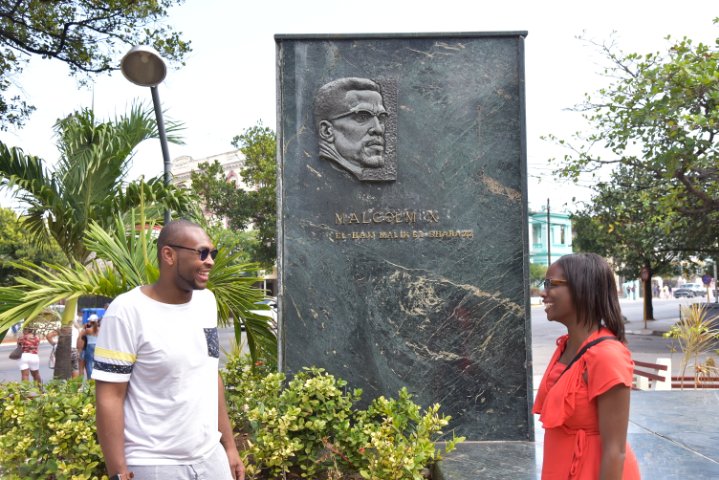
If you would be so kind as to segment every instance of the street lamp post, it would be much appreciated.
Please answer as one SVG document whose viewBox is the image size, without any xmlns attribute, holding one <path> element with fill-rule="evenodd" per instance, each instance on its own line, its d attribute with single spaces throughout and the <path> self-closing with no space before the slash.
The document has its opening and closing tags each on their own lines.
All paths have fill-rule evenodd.
<svg viewBox="0 0 719 480">
<path fill-rule="evenodd" d="M 121 70 L 126 79 L 139 86 L 150 87 L 157 124 L 159 137 L 162 151 L 164 167 L 164 184 L 169 186 L 171 166 L 167 141 L 161 106 L 157 87 L 165 78 L 167 69 L 163 59 L 156 50 L 148 46 L 135 46 L 121 59 Z M 170 212 L 167 208 L 164 213 L 164 224 L 170 223 Z"/>
</svg>

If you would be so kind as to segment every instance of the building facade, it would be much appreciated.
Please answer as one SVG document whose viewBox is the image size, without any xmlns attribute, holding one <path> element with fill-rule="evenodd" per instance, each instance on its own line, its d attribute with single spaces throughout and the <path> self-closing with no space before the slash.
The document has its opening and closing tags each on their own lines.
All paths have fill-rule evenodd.
<svg viewBox="0 0 719 480">
<path fill-rule="evenodd" d="M 567 254 L 572 253 L 572 227 L 569 213 L 550 213 L 549 216 L 545 210 L 539 212 L 530 212 L 529 217 L 529 245 L 530 263 L 538 264 L 547 266 L 555 261 L 560 257 Z"/>
<path fill-rule="evenodd" d="M 217 160 L 223 168 L 228 182 L 232 182 L 239 188 L 248 189 L 242 182 L 240 171 L 244 164 L 245 157 L 239 149 L 202 158 L 196 159 L 190 156 L 182 156 L 175 158 L 172 162 L 171 170 L 172 176 L 172 183 L 182 187 L 191 188 L 191 173 L 199 169 L 199 163 L 206 163 L 212 164 Z"/>
</svg>

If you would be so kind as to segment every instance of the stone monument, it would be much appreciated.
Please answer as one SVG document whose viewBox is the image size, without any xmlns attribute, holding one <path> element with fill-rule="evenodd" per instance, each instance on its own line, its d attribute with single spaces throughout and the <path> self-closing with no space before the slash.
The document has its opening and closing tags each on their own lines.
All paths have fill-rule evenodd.
<svg viewBox="0 0 719 480">
<path fill-rule="evenodd" d="M 424 407 L 439 401 L 443 413 L 451 415 L 454 431 L 473 440 L 531 440 L 531 347 L 529 327 L 523 48 L 525 32 L 501 33 L 362 35 L 276 35 L 278 75 L 278 136 L 280 216 L 279 246 L 280 365 L 290 374 L 310 365 L 320 366 L 363 390 L 366 402 L 379 395 L 394 396 L 405 386 Z"/>
</svg>

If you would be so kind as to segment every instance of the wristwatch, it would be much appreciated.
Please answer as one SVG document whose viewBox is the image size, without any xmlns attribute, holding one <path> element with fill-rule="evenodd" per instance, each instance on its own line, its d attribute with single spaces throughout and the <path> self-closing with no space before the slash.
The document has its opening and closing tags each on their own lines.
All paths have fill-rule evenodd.
<svg viewBox="0 0 719 480">
<path fill-rule="evenodd" d="M 124 475 L 119 473 L 109 477 L 109 480 L 129 480 L 134 478 L 134 475 L 131 471 L 128 476 L 124 476 Z"/>
</svg>

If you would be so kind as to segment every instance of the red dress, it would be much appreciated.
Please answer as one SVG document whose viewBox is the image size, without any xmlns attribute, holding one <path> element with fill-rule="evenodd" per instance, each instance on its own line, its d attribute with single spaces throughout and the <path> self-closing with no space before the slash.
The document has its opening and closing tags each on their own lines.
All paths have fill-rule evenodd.
<svg viewBox="0 0 719 480">
<path fill-rule="evenodd" d="M 581 358 L 566 372 L 560 376 L 566 365 L 557 362 L 568 340 L 568 334 L 557 339 L 557 348 L 542 379 L 532 412 L 539 414 L 545 430 L 542 480 L 595 480 L 599 478 L 601 455 L 601 442 L 598 422 L 597 397 L 617 385 L 621 384 L 631 388 L 633 373 L 633 364 L 630 352 L 621 342 L 611 340 L 603 341 L 589 348 Z M 627 444 L 622 480 L 632 480 L 641 479 L 635 455 Z M 604 328 L 588 337 L 585 344 L 601 336 L 612 336 L 611 332 Z M 583 374 L 586 370 L 589 384 L 584 381 Z"/>
</svg>

